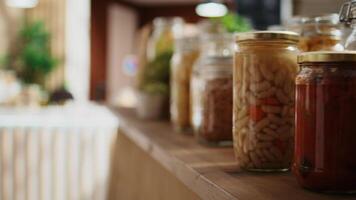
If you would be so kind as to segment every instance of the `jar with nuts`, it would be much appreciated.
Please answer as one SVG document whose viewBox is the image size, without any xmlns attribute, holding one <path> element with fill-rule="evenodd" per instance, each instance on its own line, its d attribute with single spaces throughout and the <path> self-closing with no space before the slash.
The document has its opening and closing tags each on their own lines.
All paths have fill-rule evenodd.
<svg viewBox="0 0 356 200">
<path fill-rule="evenodd" d="M 289 20 L 286 26 L 288 30 L 296 32 L 300 34 L 300 39 L 298 45 L 299 49 L 304 52 L 325 50 L 340 51 L 345 50 L 341 42 L 342 38 L 342 34 L 341 25 L 339 22 L 339 14 L 328 14 L 326 15 L 307 17 L 295 17 Z"/>
<path fill-rule="evenodd" d="M 231 34 L 211 34 L 202 36 L 201 45 L 201 54 L 193 69 L 191 88 L 192 104 L 192 122 L 196 138 L 199 142 L 210 145 L 221 145 L 223 146 L 232 144 L 232 68 L 233 64 L 232 53 L 233 42 Z"/>
<path fill-rule="evenodd" d="M 236 35 L 237 46 L 234 61 L 234 77 L 233 90 L 234 94 L 233 111 L 233 129 L 234 149 L 237 160 L 241 168 L 252 171 L 284 171 L 289 169 L 292 160 L 294 140 L 294 101 L 295 97 L 294 80 L 298 70 L 296 58 L 298 52 L 297 43 L 299 38 L 296 33 L 285 31 L 258 31 L 252 32 L 240 33 Z"/>
<path fill-rule="evenodd" d="M 193 66 L 199 54 L 199 41 L 197 37 L 184 37 L 176 40 L 175 45 L 175 49 L 174 54 L 171 61 L 171 89 L 170 106 L 171 120 L 175 129 L 178 131 L 185 132 L 189 130 L 191 126 L 190 125 L 190 80 Z"/>
</svg>

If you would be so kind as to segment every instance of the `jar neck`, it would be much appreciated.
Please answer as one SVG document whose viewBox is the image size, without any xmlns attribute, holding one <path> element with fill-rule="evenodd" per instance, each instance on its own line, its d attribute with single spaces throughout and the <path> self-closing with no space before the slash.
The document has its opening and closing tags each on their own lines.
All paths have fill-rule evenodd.
<svg viewBox="0 0 356 200">
<path fill-rule="evenodd" d="M 269 50 L 272 49 L 282 49 L 293 50 L 297 50 L 297 43 L 293 41 L 279 40 L 268 40 L 270 41 L 262 40 L 253 40 L 255 41 L 251 41 L 241 42 L 237 44 L 237 48 L 240 49 L 250 49 L 248 48 L 254 49 L 256 48 Z"/>
<path fill-rule="evenodd" d="M 174 38 L 178 38 L 182 36 L 183 34 L 183 28 L 184 26 L 183 21 L 179 21 L 179 20 L 177 21 L 164 21 L 159 23 L 155 23 L 153 27 L 153 35 L 154 37 L 158 37 L 162 35 L 162 34 L 171 33 Z"/>
<path fill-rule="evenodd" d="M 199 51 L 199 42 L 198 38 L 193 37 L 191 38 L 184 38 L 176 39 L 175 42 L 174 47 L 175 45 L 175 52 L 180 53 L 188 52 L 192 52 Z"/>
<path fill-rule="evenodd" d="M 203 37 L 201 42 L 200 47 L 201 56 L 214 57 L 231 57 L 233 54 L 233 43 L 232 36 L 230 35 L 212 35 Z"/>
</svg>

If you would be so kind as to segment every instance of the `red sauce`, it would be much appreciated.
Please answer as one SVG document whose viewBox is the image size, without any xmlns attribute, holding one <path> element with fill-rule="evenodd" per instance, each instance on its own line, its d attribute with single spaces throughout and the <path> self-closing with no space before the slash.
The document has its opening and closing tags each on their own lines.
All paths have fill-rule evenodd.
<svg viewBox="0 0 356 200">
<path fill-rule="evenodd" d="M 295 158 L 293 166 L 293 171 L 296 176 L 299 183 L 304 187 L 311 189 L 322 191 L 341 192 L 356 191 L 356 67 L 347 67 L 351 65 L 347 63 L 338 63 L 338 65 L 324 66 L 303 67 L 296 80 L 296 124 L 295 147 Z"/>
</svg>

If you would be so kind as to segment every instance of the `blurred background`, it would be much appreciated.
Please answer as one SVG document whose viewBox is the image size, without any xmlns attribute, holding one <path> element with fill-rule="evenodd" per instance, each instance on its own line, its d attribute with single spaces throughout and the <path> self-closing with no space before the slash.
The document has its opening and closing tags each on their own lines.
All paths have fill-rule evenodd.
<svg viewBox="0 0 356 200">
<path fill-rule="evenodd" d="M 182 17 L 186 23 L 197 23 L 207 19 L 196 14 L 195 9 L 197 5 L 204 1 L 194 0 L 171 0 L 167 1 L 153 0 L 146 0 L 106 1 L 93 1 L 91 8 L 91 68 L 90 91 L 90 98 L 95 100 L 104 99 L 109 102 L 115 104 L 130 104 L 120 97 L 129 98 L 130 93 L 128 88 L 132 83 L 132 75 L 136 70 L 135 66 L 132 73 L 126 73 L 128 62 L 138 56 L 140 51 L 140 47 L 138 39 L 144 30 L 152 21 L 156 17 L 163 16 L 167 17 L 178 16 Z M 318 15 L 330 13 L 338 13 L 343 0 L 245 0 L 230 0 L 224 2 L 230 11 L 246 18 L 255 30 L 264 30 L 274 25 L 280 25 L 284 23 L 293 16 L 299 15 L 303 16 Z"/>
<path fill-rule="evenodd" d="M 133 102 L 129 103 L 121 99 L 122 95 L 132 101 L 129 88 L 132 84 L 138 67 L 138 57 L 142 48 L 139 39 L 155 17 L 168 17 L 179 16 L 187 23 L 197 23 L 208 19 L 198 15 L 195 11 L 196 5 L 205 1 L 197 0 L 171 0 L 167 1 L 161 0 L 80 0 L 74 1 L 62 0 L 58 1 L 50 0 L 1 0 L 1 9 L 0 34 L 3 39 L 0 45 L 1 67 L 10 74 L 14 73 L 20 80 L 30 84 L 39 82 L 47 92 L 47 100 L 53 91 L 62 89 L 69 92 L 76 100 L 86 100 L 105 101 L 114 104 L 124 104 L 130 106 Z M 302 0 L 229 0 L 224 2 L 230 12 L 235 13 L 247 19 L 253 29 L 260 30 L 277 27 L 295 15 L 304 16 L 317 15 L 331 13 L 338 13 L 343 0 L 314 0 L 310 1 Z M 24 58 L 21 51 L 35 51 L 27 49 L 31 42 L 36 43 L 37 40 L 43 40 L 43 52 Z M 21 61 L 33 65 L 41 65 L 34 74 L 30 74 L 29 69 L 21 65 Z M 34 8 L 18 8 L 26 6 L 21 5 L 21 1 L 35 4 Z M 33 93 L 36 86 L 32 85 Z M 29 40 L 25 44 L 22 40 Z"/>
<path fill-rule="evenodd" d="M 107 106 L 136 107 L 137 91 L 158 94 L 166 94 L 168 89 L 165 84 L 150 82 L 147 77 L 147 66 L 163 66 L 163 68 L 150 70 L 151 76 L 161 78 L 166 83 L 169 69 L 163 64 L 170 61 L 163 56 L 157 61 L 160 50 L 172 50 L 173 40 L 177 35 L 192 36 L 210 32 L 229 33 L 252 30 L 285 30 L 294 16 L 311 16 L 337 13 L 345 0 L 232 0 L 220 1 L 198 0 L 0 0 L 0 176 L 0 199 L 105 199 L 109 174 L 110 147 L 117 131 L 118 123 L 117 119 Z M 345 38 L 350 28 L 341 26 Z M 202 6 L 210 3 L 220 4 L 211 8 Z M 171 32 L 165 35 L 165 31 L 168 26 Z"/>
</svg>

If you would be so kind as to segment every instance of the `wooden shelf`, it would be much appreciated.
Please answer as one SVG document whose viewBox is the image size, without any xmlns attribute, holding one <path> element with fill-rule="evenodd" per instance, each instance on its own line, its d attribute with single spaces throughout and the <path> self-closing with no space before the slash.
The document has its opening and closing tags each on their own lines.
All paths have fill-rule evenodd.
<svg viewBox="0 0 356 200">
<path fill-rule="evenodd" d="M 168 121 L 164 122 L 143 121 L 136 118 L 134 112 L 128 109 L 112 109 L 118 115 L 121 132 L 132 140 L 136 144 L 181 181 L 191 190 L 203 199 L 216 200 L 273 200 L 315 200 L 356 199 L 356 195 L 330 195 L 313 192 L 300 188 L 293 176 L 289 173 L 251 173 L 240 171 L 237 167 L 234 157 L 232 147 L 220 148 L 207 147 L 196 143 L 193 136 L 174 132 Z"/>
</svg>

